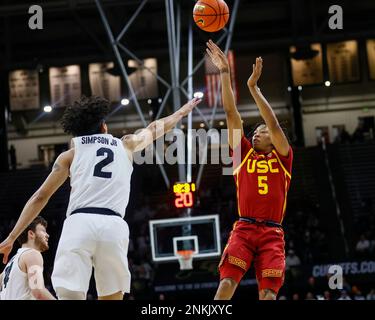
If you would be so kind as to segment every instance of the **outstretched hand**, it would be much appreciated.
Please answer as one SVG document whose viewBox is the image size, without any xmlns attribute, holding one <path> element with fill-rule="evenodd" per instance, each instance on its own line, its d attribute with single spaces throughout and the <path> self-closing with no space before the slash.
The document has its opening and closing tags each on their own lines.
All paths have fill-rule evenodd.
<svg viewBox="0 0 375 320">
<path fill-rule="evenodd" d="M 182 117 L 184 117 L 190 113 L 190 112 L 203 100 L 198 98 L 194 98 L 188 102 L 179 109 L 179 113 L 180 113 Z"/>
<path fill-rule="evenodd" d="M 261 57 L 257 57 L 256 60 L 255 64 L 253 64 L 253 71 L 247 82 L 248 87 L 253 87 L 257 86 L 257 83 L 262 73 L 263 63 L 263 61 Z"/>
<path fill-rule="evenodd" d="M 8 258 L 11 251 L 12 251 L 13 245 L 14 242 L 8 237 L 8 238 L 3 241 L 0 245 L 0 254 L 3 254 L 3 261 L 2 259 L 3 264 L 6 264 L 8 262 Z"/>
<path fill-rule="evenodd" d="M 213 63 L 220 71 L 221 72 L 229 72 L 229 67 L 228 60 L 226 56 L 216 44 L 211 40 L 208 40 L 210 41 L 206 43 L 207 45 L 206 51 L 207 53 L 210 57 Z"/>
</svg>

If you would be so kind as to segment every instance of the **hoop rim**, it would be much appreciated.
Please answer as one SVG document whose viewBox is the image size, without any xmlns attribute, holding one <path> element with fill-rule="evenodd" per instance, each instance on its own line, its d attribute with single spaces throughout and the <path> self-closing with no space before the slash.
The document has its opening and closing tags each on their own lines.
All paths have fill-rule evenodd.
<svg viewBox="0 0 375 320">
<path fill-rule="evenodd" d="M 176 250 L 176 255 L 178 255 L 180 257 L 186 257 L 188 258 L 193 256 L 194 252 L 194 250 L 178 250 L 177 252 Z"/>
</svg>

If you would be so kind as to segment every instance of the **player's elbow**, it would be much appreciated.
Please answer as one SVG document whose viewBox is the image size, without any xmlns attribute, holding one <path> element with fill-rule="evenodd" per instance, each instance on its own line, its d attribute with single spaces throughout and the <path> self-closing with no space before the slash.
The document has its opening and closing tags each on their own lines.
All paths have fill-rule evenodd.
<svg viewBox="0 0 375 320">
<path fill-rule="evenodd" d="M 42 202 L 48 201 L 48 200 L 50 196 L 45 190 L 39 190 L 35 192 L 32 198 L 33 202 L 41 203 Z"/>
<path fill-rule="evenodd" d="M 239 114 L 239 113 L 235 105 L 236 104 L 224 102 L 223 105 L 224 110 L 228 118 L 229 117 L 234 116 L 238 116 Z"/>
<path fill-rule="evenodd" d="M 236 110 L 227 110 L 226 113 L 226 117 L 228 121 L 232 122 L 236 122 L 241 121 L 241 117 L 239 112 Z"/>
<path fill-rule="evenodd" d="M 45 290 L 47 289 L 43 288 L 34 288 L 36 289 L 32 289 L 31 292 L 34 298 L 38 300 L 42 300 L 46 299 Z"/>
<path fill-rule="evenodd" d="M 282 128 L 277 120 L 278 119 L 272 119 L 268 121 L 267 120 L 266 125 L 269 131 L 272 136 L 277 135 L 283 132 L 283 130 Z"/>
</svg>

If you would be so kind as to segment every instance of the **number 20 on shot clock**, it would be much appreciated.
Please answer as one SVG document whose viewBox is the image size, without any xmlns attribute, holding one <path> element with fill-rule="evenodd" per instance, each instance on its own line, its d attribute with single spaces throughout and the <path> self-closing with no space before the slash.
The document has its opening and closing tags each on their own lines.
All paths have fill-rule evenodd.
<svg viewBox="0 0 375 320">
<path fill-rule="evenodd" d="M 175 196 L 174 199 L 174 203 L 176 208 L 190 208 L 194 206 L 194 195 L 196 188 L 195 183 L 181 182 L 176 182 L 173 186 L 173 191 Z"/>
</svg>

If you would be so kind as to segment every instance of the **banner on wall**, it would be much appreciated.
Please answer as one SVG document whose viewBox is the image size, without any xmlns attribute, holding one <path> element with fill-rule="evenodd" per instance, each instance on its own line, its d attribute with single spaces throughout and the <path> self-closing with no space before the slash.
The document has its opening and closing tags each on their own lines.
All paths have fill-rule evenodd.
<svg viewBox="0 0 375 320">
<path fill-rule="evenodd" d="M 132 85 L 136 95 L 138 99 L 151 99 L 159 97 L 158 82 L 156 76 L 158 70 L 157 63 L 157 59 L 153 58 L 150 58 L 143 60 L 143 65 L 134 60 L 128 60 L 128 67 L 132 68 L 136 68 L 137 70 L 129 76 Z"/>
<path fill-rule="evenodd" d="M 80 65 L 69 65 L 71 66 L 59 67 L 53 67 L 49 69 L 50 90 L 51 96 L 51 103 L 54 107 L 65 106 L 70 104 L 81 97 L 81 80 Z"/>
<path fill-rule="evenodd" d="M 318 84 L 323 82 L 323 70 L 322 47 L 320 44 L 313 44 L 309 47 L 313 50 L 317 52 L 317 53 L 313 58 L 309 59 L 298 60 L 294 58 L 291 58 L 291 63 L 293 80 L 294 86 L 302 86 L 307 85 Z M 291 54 L 296 53 L 297 48 L 293 46 L 289 49 Z"/>
<path fill-rule="evenodd" d="M 10 101 L 10 105 L 11 111 L 29 110 L 36 109 L 40 108 L 39 83 L 39 78 L 38 71 L 34 70 L 17 70 L 9 72 L 9 83 Z"/>
<path fill-rule="evenodd" d="M 375 80 L 375 39 L 369 39 L 371 40 L 367 40 L 367 52 L 369 71 L 370 79 Z"/>
<path fill-rule="evenodd" d="M 327 59 L 329 71 L 329 75 L 331 82 L 336 83 L 340 83 L 351 82 L 360 80 L 360 72 L 358 52 L 358 43 L 353 40 L 351 41 L 346 41 L 337 43 L 327 44 Z"/>
<path fill-rule="evenodd" d="M 103 97 L 112 102 L 116 102 L 120 101 L 121 97 L 121 81 L 120 76 L 115 76 L 108 73 L 107 70 L 114 67 L 114 62 L 108 62 L 106 63 L 93 63 L 89 65 L 89 78 L 91 90 L 92 94 L 98 96 Z"/>
</svg>

